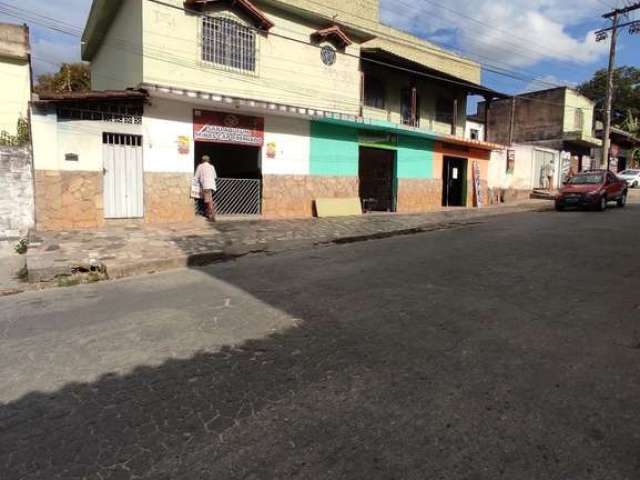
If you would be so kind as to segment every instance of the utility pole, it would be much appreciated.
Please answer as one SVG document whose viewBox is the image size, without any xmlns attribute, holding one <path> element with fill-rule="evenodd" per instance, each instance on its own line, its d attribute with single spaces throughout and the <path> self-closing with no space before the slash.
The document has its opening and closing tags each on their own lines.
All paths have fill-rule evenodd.
<svg viewBox="0 0 640 480">
<path fill-rule="evenodd" d="M 623 27 L 630 26 L 629 32 L 632 34 L 639 32 L 640 22 L 636 21 L 620 25 L 620 17 L 628 14 L 633 11 L 640 9 L 640 2 L 637 2 L 624 8 L 616 9 L 604 15 L 602 17 L 612 21 L 612 27 L 596 32 L 596 41 L 602 41 L 608 38 L 608 32 L 611 32 L 611 40 L 608 71 L 605 107 L 605 116 L 603 138 L 602 165 L 608 170 L 610 167 L 610 153 L 611 145 L 610 138 L 612 118 L 615 67 L 616 59 L 616 51 L 619 28 Z"/>
<path fill-rule="evenodd" d="M 615 11 L 612 20 L 613 23 L 612 28 L 608 70 L 605 109 L 605 114 L 602 159 L 602 164 L 608 171 L 610 167 L 610 138 L 612 115 L 612 110 L 614 83 L 615 62 L 618 31 L 619 15 Z"/>
</svg>

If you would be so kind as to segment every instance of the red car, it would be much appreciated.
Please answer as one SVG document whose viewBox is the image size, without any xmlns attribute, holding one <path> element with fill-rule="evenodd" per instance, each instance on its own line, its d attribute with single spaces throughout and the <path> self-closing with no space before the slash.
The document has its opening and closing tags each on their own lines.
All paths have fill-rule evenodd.
<svg viewBox="0 0 640 480">
<path fill-rule="evenodd" d="M 602 211 L 606 209 L 609 202 L 617 202 L 618 207 L 624 207 L 627 201 L 628 187 L 626 181 L 619 178 L 611 172 L 606 170 L 594 170 L 580 173 L 570 178 L 564 185 L 556 197 L 555 204 L 556 210 L 562 210 L 566 208 L 593 208 Z"/>
</svg>

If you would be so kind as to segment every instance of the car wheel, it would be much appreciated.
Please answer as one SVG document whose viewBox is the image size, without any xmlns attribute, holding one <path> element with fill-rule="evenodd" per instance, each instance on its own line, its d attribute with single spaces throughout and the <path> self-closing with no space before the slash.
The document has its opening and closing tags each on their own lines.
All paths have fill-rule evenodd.
<svg viewBox="0 0 640 480">
<path fill-rule="evenodd" d="M 600 211 L 603 211 L 607 209 L 608 204 L 607 197 L 604 195 L 603 195 L 600 200 L 598 207 L 599 212 Z"/>
<path fill-rule="evenodd" d="M 620 198 L 620 199 L 617 200 L 617 206 L 620 208 L 624 208 L 626 204 L 627 200 L 627 192 L 624 192 Z"/>
</svg>

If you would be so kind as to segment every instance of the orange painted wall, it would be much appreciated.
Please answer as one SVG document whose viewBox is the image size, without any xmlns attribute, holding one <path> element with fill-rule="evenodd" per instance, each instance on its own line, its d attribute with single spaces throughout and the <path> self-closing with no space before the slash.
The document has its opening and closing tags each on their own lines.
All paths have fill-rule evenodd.
<svg viewBox="0 0 640 480">
<path fill-rule="evenodd" d="M 470 147 L 470 148 L 448 144 L 443 142 L 435 142 L 433 161 L 433 178 L 442 180 L 443 176 L 443 157 L 448 156 L 468 159 L 467 169 L 468 173 L 467 206 L 473 206 L 474 199 L 472 169 L 474 161 L 478 161 L 480 169 L 482 187 L 484 192 L 485 205 L 488 200 L 488 186 L 489 162 L 491 154 L 490 150 L 479 149 Z"/>
</svg>

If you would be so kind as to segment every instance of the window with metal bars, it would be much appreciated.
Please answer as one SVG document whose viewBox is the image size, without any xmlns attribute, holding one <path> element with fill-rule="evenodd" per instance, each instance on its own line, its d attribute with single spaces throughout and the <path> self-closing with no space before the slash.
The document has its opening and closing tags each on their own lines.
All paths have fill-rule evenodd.
<svg viewBox="0 0 640 480">
<path fill-rule="evenodd" d="M 124 146 L 141 147 L 142 145 L 142 136 L 125 134 L 103 132 L 103 144 Z"/>
<path fill-rule="evenodd" d="M 252 72 L 256 71 L 256 34 L 254 30 L 232 19 L 221 17 L 203 17 L 202 24 L 202 60 L 205 61 L 243 71 Z"/>
<path fill-rule="evenodd" d="M 57 114 L 59 120 L 73 120 L 100 121 L 129 124 L 141 124 L 143 112 L 143 104 L 140 102 L 108 102 L 92 103 L 81 102 L 77 103 L 66 103 L 57 106 Z"/>
</svg>

